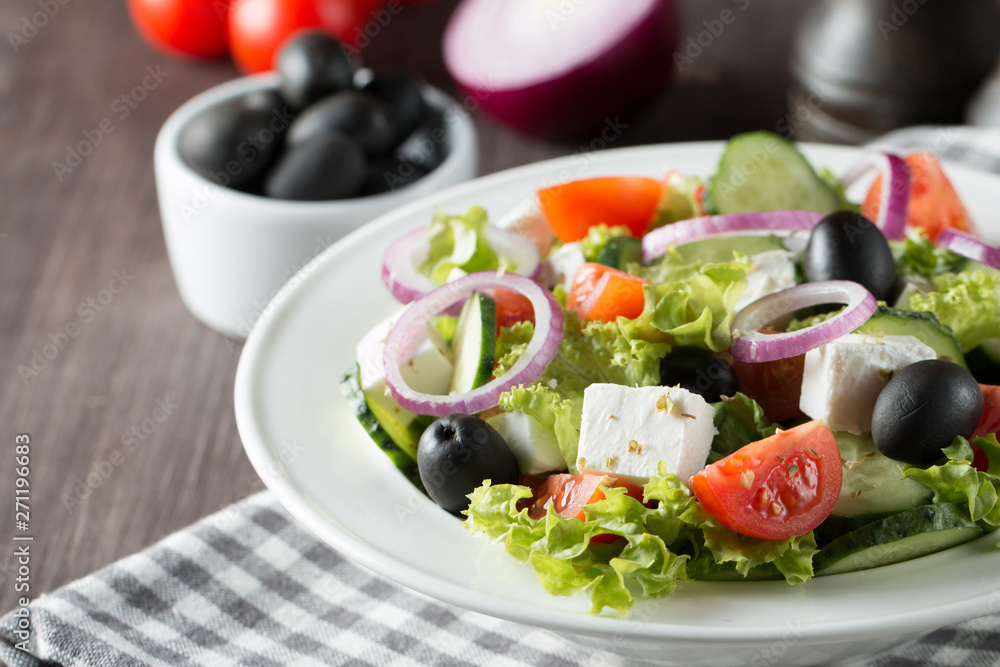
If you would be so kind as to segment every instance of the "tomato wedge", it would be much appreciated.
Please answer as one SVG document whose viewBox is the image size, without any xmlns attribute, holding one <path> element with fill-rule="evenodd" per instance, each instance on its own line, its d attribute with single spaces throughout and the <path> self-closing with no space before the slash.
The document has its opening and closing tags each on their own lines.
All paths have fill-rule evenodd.
<svg viewBox="0 0 1000 667">
<path fill-rule="evenodd" d="M 537 192 L 542 211 L 556 235 L 563 242 L 577 241 L 585 237 L 590 227 L 602 223 L 611 226 L 625 226 L 629 228 L 633 236 L 639 237 L 645 232 L 654 217 L 663 192 L 663 183 L 656 179 L 644 177 L 599 177 L 574 181 L 541 189 Z"/>
<path fill-rule="evenodd" d="M 936 155 L 929 150 L 904 156 L 911 173 L 911 191 L 907 219 L 907 225 L 923 228 L 932 242 L 942 229 L 948 227 L 963 231 L 975 232 L 970 216 L 950 181 L 945 174 Z M 862 206 L 862 212 L 870 219 L 876 219 L 880 207 L 881 177 L 878 177 L 870 189 Z"/>
<path fill-rule="evenodd" d="M 585 263 L 577 270 L 567 296 L 566 307 L 577 312 L 585 320 L 614 321 L 619 315 L 633 320 L 641 314 L 645 305 L 643 287 L 648 281 L 604 265 L 593 263 Z"/>
<path fill-rule="evenodd" d="M 498 333 L 501 327 L 508 327 L 519 322 L 526 321 L 534 322 L 534 312 L 532 304 L 528 298 L 516 292 L 508 290 L 497 289 L 492 291 L 491 295 L 495 303 Z"/>
<path fill-rule="evenodd" d="M 747 445 L 731 455 L 707 467 L 692 477 L 689 486 L 706 511 L 723 525 L 742 534 L 763 539 L 782 540 L 808 533 L 829 516 L 839 496 L 842 480 L 842 467 L 839 451 L 832 432 L 819 419 Z"/>
<path fill-rule="evenodd" d="M 637 485 L 604 473 L 584 473 L 576 475 L 562 473 L 549 475 L 536 490 L 528 510 L 529 516 L 536 519 L 544 517 L 547 512 L 547 506 L 551 503 L 556 513 L 567 518 L 575 517 L 584 521 L 583 506 L 602 500 L 607 496 L 599 488 L 602 484 L 607 487 L 624 487 L 627 494 L 641 502 L 643 497 L 643 489 Z"/>
<path fill-rule="evenodd" d="M 731 365 L 739 380 L 740 391 L 756 401 L 760 405 L 768 419 L 773 422 L 782 422 L 796 417 L 801 414 L 799 405 L 804 367 L 804 354 L 796 356 L 767 362 L 750 363 L 733 360 Z"/>
<path fill-rule="evenodd" d="M 984 410 L 980 420 L 972 436 L 974 438 L 996 433 L 1000 438 L 1000 386 L 979 384 L 984 398 Z M 974 453 L 974 458 L 972 464 L 975 469 L 985 472 L 989 470 L 989 460 L 984 450 L 976 445 L 971 445 Z"/>
</svg>

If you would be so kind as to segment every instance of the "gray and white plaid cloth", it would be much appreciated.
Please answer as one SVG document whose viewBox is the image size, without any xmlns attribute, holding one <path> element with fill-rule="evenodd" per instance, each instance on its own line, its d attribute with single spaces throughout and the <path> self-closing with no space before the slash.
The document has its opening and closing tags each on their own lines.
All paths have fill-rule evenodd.
<svg viewBox="0 0 1000 667">
<path fill-rule="evenodd" d="M 624 664 L 620 658 L 583 649 L 546 632 L 462 610 L 408 590 L 354 565 L 301 527 L 269 492 L 263 492 L 209 517 L 147 549 L 31 603 L 26 651 L 17 647 L 19 617 L 12 612 L 0 619 L 0 658 L 17 667 L 33 665 L 386 665 L 484 665 L 609 666 Z M 907 646 L 871 658 L 867 664 L 879 667 L 916 665 L 1000 665 L 1000 614 L 940 629 Z M 955 128 L 917 128 L 888 135 L 875 145 L 902 152 L 932 147 L 949 160 L 1000 173 L 1000 132 Z"/>
</svg>

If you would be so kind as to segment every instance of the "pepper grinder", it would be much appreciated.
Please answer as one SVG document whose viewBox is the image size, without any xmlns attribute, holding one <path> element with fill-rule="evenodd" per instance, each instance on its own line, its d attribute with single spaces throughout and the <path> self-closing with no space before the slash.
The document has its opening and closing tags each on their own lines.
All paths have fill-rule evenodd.
<svg viewBox="0 0 1000 667">
<path fill-rule="evenodd" d="M 789 94 L 788 126 L 797 139 L 854 144 L 866 142 L 888 131 L 909 125 L 961 123 L 970 97 L 987 78 L 1000 56 L 1000 3 L 984 0 L 818 0 L 807 12 L 798 30 L 791 64 L 794 83 Z"/>
</svg>

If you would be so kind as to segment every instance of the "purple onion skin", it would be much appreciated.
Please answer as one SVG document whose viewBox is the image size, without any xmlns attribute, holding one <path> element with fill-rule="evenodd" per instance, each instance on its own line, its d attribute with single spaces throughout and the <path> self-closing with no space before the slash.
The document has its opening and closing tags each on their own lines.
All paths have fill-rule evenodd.
<svg viewBox="0 0 1000 667">
<path fill-rule="evenodd" d="M 625 34 L 613 48 L 560 77 L 523 88 L 503 90 L 477 89 L 455 81 L 464 96 L 479 103 L 479 109 L 500 122 L 522 133 L 549 139 L 564 140 L 600 137 L 607 127 L 617 137 L 632 114 L 654 102 L 667 84 L 674 66 L 672 57 L 677 43 L 680 17 L 674 0 L 661 0 L 654 5 L 651 13 Z"/>
</svg>

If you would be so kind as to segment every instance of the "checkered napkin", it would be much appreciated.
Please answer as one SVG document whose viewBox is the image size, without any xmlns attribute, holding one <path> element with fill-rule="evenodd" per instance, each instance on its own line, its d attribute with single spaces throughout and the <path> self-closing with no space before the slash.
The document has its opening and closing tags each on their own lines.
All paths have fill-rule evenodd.
<svg viewBox="0 0 1000 667">
<path fill-rule="evenodd" d="M 0 619 L 0 657 L 11 665 L 306 665 L 461 665 L 607 667 L 624 664 L 621 658 L 580 648 L 546 632 L 455 608 L 401 587 L 355 565 L 311 535 L 292 518 L 269 492 L 263 492 L 205 519 L 147 549 L 31 603 L 27 644 L 17 633 L 21 619 L 12 612 Z M 989 616 L 939 630 L 910 645 L 868 660 L 870 666 L 936 665 L 940 666 L 1000 664 L 1000 616 Z M 1000 132 L 953 128 L 916 128 L 889 135 L 875 145 L 902 152 L 932 147 L 947 159 L 1000 173 Z"/>
</svg>

